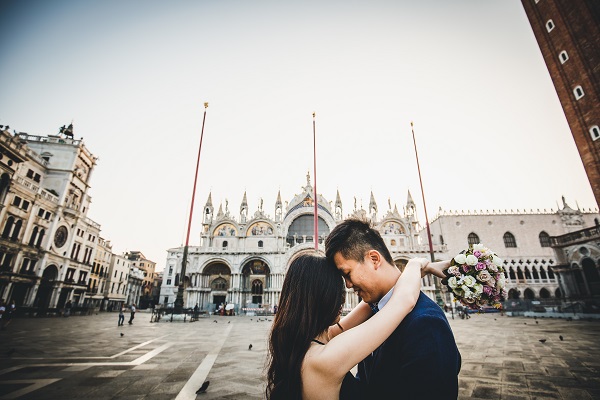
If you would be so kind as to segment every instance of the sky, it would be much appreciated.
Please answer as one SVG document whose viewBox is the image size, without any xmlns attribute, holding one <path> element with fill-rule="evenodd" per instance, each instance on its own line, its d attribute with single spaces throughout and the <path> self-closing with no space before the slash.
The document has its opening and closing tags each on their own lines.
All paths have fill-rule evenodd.
<svg viewBox="0 0 600 400">
<path fill-rule="evenodd" d="M 413 123 L 430 221 L 440 210 L 555 210 L 563 195 L 571 207 L 596 208 L 596 203 L 552 82 L 520 0 L 379 0 L 367 1 L 189 0 L 163 1 L 151 0 L 4 0 L 0 5 L 0 123 L 16 131 L 42 136 L 57 134 L 60 126 L 74 122 L 76 140 L 82 138 L 87 148 L 99 159 L 90 181 L 92 201 L 88 216 L 103 226 L 101 236 L 113 243 L 113 252 L 139 250 L 163 269 L 168 249 L 184 244 L 205 102 L 209 103 L 205 122 L 190 245 L 198 245 L 203 207 L 210 192 L 216 210 L 227 201 L 230 213 L 236 217 L 245 191 L 252 215 L 264 200 L 264 212 L 272 216 L 278 191 L 285 203 L 302 191 L 308 171 L 313 179 L 313 116 L 316 112 L 317 191 L 331 202 L 340 191 L 345 216 L 353 211 L 355 201 L 366 210 L 372 190 L 381 215 L 388 211 L 388 201 L 402 210 L 410 189 L 424 226 L 424 214 L 410 123 Z"/>
</svg>

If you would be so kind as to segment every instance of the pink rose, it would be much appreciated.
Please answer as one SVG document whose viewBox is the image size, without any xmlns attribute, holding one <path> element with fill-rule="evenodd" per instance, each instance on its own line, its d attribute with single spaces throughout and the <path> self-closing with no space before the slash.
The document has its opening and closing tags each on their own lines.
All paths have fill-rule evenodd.
<svg viewBox="0 0 600 400">
<path fill-rule="evenodd" d="M 486 269 L 486 267 L 485 263 L 483 263 L 479 262 L 478 264 L 477 262 L 476 268 L 475 266 L 476 270 L 480 271 Z"/>
<path fill-rule="evenodd" d="M 474 256 L 479 258 L 481 256 L 481 252 L 479 251 L 474 251 L 473 254 Z"/>
<path fill-rule="evenodd" d="M 471 268 L 469 267 L 471 266 L 469 266 L 465 264 L 465 265 L 462 266 L 464 272 L 467 273 L 469 272 Z"/>
<path fill-rule="evenodd" d="M 493 292 L 493 288 L 489 286 L 485 285 L 483 288 L 483 292 L 487 295 L 490 296 Z"/>
</svg>

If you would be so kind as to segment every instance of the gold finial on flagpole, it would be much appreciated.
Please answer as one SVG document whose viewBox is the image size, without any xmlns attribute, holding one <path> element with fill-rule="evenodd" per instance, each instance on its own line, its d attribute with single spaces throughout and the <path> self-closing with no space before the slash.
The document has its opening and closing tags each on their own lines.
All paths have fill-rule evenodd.
<svg viewBox="0 0 600 400">
<path fill-rule="evenodd" d="M 208 108 L 209 103 L 208 102 L 204 102 L 204 105 L 205 109 Z"/>
<path fill-rule="evenodd" d="M 316 114 L 314 111 L 312 114 L 312 115 L 314 119 Z"/>
</svg>

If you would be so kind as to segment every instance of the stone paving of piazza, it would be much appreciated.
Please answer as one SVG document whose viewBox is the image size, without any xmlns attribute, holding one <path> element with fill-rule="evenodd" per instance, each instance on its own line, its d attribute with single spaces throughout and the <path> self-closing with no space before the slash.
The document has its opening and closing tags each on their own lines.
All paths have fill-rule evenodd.
<svg viewBox="0 0 600 400">
<path fill-rule="evenodd" d="M 262 317 L 208 317 L 192 323 L 170 322 L 150 323 L 150 314 L 138 312 L 133 325 L 117 326 L 117 313 L 101 313 L 97 315 L 45 318 L 18 318 L 5 330 L 0 333 L 0 399 L 201 399 L 264 399 L 264 368 L 267 336 L 271 322 Z M 459 399 L 600 399 L 600 321 L 541 319 L 482 314 L 466 320 L 456 319 L 450 321 L 463 358 Z M 205 379 L 211 381 L 207 392 L 196 397 L 195 392 Z"/>
</svg>

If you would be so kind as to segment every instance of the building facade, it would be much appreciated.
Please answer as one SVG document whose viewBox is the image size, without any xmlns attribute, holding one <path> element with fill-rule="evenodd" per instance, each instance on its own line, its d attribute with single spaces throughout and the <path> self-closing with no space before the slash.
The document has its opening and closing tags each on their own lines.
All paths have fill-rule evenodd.
<svg viewBox="0 0 600 400">
<path fill-rule="evenodd" d="M 2 168 L 2 187 L 3 197 L 0 219 L 2 230 L 0 248 L 2 271 L 0 275 L 0 293 L 5 298 L 11 298 L 22 307 L 35 307 L 39 309 L 62 307 L 69 299 L 76 305 L 82 305 L 85 298 L 98 236 L 101 226 L 88 218 L 87 213 L 91 199 L 88 194 L 89 180 L 97 160 L 80 140 L 73 139 L 71 125 L 69 134 L 42 137 L 23 133 L 12 135 L 7 131 L 2 131 L 1 149 L 6 166 Z M 8 151 L 16 144 L 19 151 Z"/>
<path fill-rule="evenodd" d="M 133 268 L 138 268 L 142 271 L 143 277 L 141 288 L 141 293 L 136 302 L 141 308 L 145 308 L 150 307 L 155 304 L 155 301 L 152 293 L 154 285 L 155 275 L 156 263 L 146 258 L 141 251 L 131 251 L 126 253 L 127 258 L 131 261 Z"/>
<path fill-rule="evenodd" d="M 292 260 L 300 254 L 315 251 L 314 226 L 314 202 L 317 201 L 318 217 L 318 251 L 324 255 L 324 239 L 337 223 L 343 220 L 342 203 L 338 192 L 335 203 L 330 203 L 321 195 L 315 196 L 308 175 L 306 186 L 302 187 L 302 192 L 289 201 L 285 209 L 279 193 L 275 202 L 273 218 L 266 214 L 261 200 L 259 207 L 253 214 L 249 213 L 246 192 L 243 197 L 237 217 L 232 216 L 227 203 L 224 210 L 222 206 L 215 212 L 210 194 L 203 210 L 203 222 L 199 245 L 189 247 L 188 260 L 184 280 L 184 307 L 192 307 L 197 303 L 201 309 L 211 311 L 222 304 L 233 304 L 237 312 L 254 308 L 272 309 L 277 305 L 285 274 Z M 420 226 L 416 218 L 415 205 L 409 193 L 404 213 L 400 214 L 395 206 L 381 216 L 372 194 L 368 211 L 355 206 L 349 216 L 367 219 L 378 229 L 389 248 L 397 265 L 401 268 L 413 257 L 429 257 L 429 245 L 421 243 L 419 236 Z M 181 277 L 183 247 L 169 249 L 163 277 L 160 298 L 162 305 L 174 303 Z M 434 282 L 429 276 L 423 279 L 423 291 L 435 299 Z M 352 291 L 347 292 L 345 308 L 350 310 L 360 301 Z M 437 244 L 434 248 L 437 259 L 443 259 L 446 254 L 446 246 Z"/>
<path fill-rule="evenodd" d="M 430 224 L 433 243 L 447 245 L 449 258 L 468 248 L 469 244 L 482 243 L 498 254 L 504 261 L 504 265 L 507 272 L 507 289 L 509 299 L 524 299 L 528 300 L 553 299 L 556 304 L 570 296 L 561 285 L 556 268 L 563 263 L 556 255 L 551 245 L 551 238 L 571 233 L 586 227 L 595 226 L 597 220 L 600 216 L 596 210 L 583 211 L 571 208 L 563 198 L 562 207 L 556 211 L 539 210 L 535 211 L 516 210 L 467 212 L 440 211 Z M 596 271 L 600 265 L 596 259 Z"/>
<path fill-rule="evenodd" d="M 600 206 L 600 3 L 596 0 L 521 0 L 555 87 L 597 202 Z"/>
</svg>

